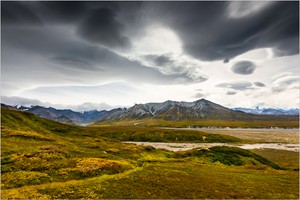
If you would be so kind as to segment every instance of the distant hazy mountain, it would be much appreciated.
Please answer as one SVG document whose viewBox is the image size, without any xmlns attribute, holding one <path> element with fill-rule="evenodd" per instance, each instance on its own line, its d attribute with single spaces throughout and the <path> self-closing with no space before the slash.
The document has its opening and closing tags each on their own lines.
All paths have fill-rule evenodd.
<svg viewBox="0 0 300 200">
<path fill-rule="evenodd" d="M 12 110 L 19 110 L 15 108 L 15 107 L 1 103 L 1 108 L 4 108 Z"/>
<path fill-rule="evenodd" d="M 20 110 L 30 112 L 36 115 L 37 116 L 55 121 L 65 123 L 72 123 L 80 125 L 84 124 L 89 123 L 98 118 L 104 113 L 107 111 L 100 111 L 94 110 L 90 111 L 78 112 L 73 111 L 69 109 L 62 109 L 64 110 L 57 109 L 50 107 L 48 108 L 40 106 L 27 107 L 21 106 L 16 106 L 13 108 Z"/>
<path fill-rule="evenodd" d="M 257 107 L 253 109 L 251 108 L 246 108 L 236 107 L 238 108 L 233 108 L 232 110 L 245 112 L 246 113 L 256 114 L 263 115 L 299 115 L 299 110 L 298 108 L 292 109 L 288 109 L 270 108 L 261 108 Z"/>
</svg>

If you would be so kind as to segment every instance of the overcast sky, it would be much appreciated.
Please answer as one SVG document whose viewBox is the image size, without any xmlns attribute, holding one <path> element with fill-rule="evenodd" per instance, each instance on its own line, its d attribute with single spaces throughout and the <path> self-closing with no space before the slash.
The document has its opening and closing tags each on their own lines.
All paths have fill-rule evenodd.
<svg viewBox="0 0 300 200">
<path fill-rule="evenodd" d="M 183 101 L 193 101 L 204 98 L 227 107 L 251 107 L 255 106 L 289 108 L 299 107 L 299 2 L 258 1 L 246 2 L 210 2 L 206 1 L 192 2 L 37 2 L 7 2 L 1 1 L 2 18 L 1 27 L 1 101 L 11 105 L 19 104 L 26 105 L 36 104 L 81 110 L 106 109 L 121 106 L 131 106 L 136 103 L 159 102 L 168 100 Z"/>
</svg>

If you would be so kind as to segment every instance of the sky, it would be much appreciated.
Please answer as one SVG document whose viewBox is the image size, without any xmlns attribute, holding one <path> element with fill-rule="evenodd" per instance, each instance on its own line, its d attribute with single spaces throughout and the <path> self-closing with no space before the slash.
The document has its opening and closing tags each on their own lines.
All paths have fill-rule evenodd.
<svg viewBox="0 0 300 200">
<path fill-rule="evenodd" d="M 11 105 L 39 105 L 78 110 L 107 109 L 132 106 L 137 103 L 162 102 L 167 100 L 182 101 L 193 101 L 203 98 L 228 107 L 254 107 L 295 108 L 299 106 L 299 2 L 261 1 L 226 1 L 222 2 L 208 1 L 180 2 L 103 2 L 99 1 L 85 2 L 46 2 L 40 1 L 28 2 L 24 1 L 16 2 L 1 1 L 1 102 Z"/>
</svg>

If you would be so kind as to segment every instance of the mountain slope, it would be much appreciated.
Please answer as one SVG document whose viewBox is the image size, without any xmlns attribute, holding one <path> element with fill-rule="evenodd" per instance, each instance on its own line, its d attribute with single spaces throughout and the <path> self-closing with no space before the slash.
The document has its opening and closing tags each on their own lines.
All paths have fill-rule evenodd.
<svg viewBox="0 0 300 200">
<path fill-rule="evenodd" d="M 63 114 L 59 111 L 55 109 L 50 107 L 51 108 L 46 108 L 39 106 L 35 106 L 28 109 L 27 112 L 30 112 L 36 115 L 37 116 L 47 119 L 59 122 L 66 123 L 73 123 L 73 121 L 68 117 Z"/>
<path fill-rule="evenodd" d="M 96 121 L 98 122 L 110 120 L 138 119 L 161 119 L 174 121 L 185 120 L 201 120 L 205 119 L 224 120 L 252 120 L 256 119 L 260 120 L 267 119 L 272 116 L 262 116 L 244 113 L 244 112 L 232 110 L 204 99 L 202 99 L 192 102 L 184 102 L 168 101 L 161 103 L 155 103 L 137 104 L 127 109 L 115 109 L 110 111 L 99 117 Z"/>
</svg>

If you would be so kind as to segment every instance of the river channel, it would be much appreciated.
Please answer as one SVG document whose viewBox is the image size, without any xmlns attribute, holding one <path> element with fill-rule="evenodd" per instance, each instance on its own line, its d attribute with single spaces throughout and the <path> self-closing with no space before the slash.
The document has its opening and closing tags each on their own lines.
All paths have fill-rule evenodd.
<svg viewBox="0 0 300 200">
<path fill-rule="evenodd" d="M 248 144 L 238 144 L 218 143 L 173 143 L 153 142 L 135 142 L 127 141 L 123 143 L 129 143 L 139 145 L 147 146 L 151 146 L 158 149 L 165 149 L 167 150 L 176 152 L 177 151 L 184 151 L 196 148 L 208 148 L 216 146 L 221 146 L 238 147 L 244 149 L 270 149 L 285 150 L 290 151 L 299 152 L 299 144 L 293 144 L 273 143 L 268 143 Z"/>
</svg>

